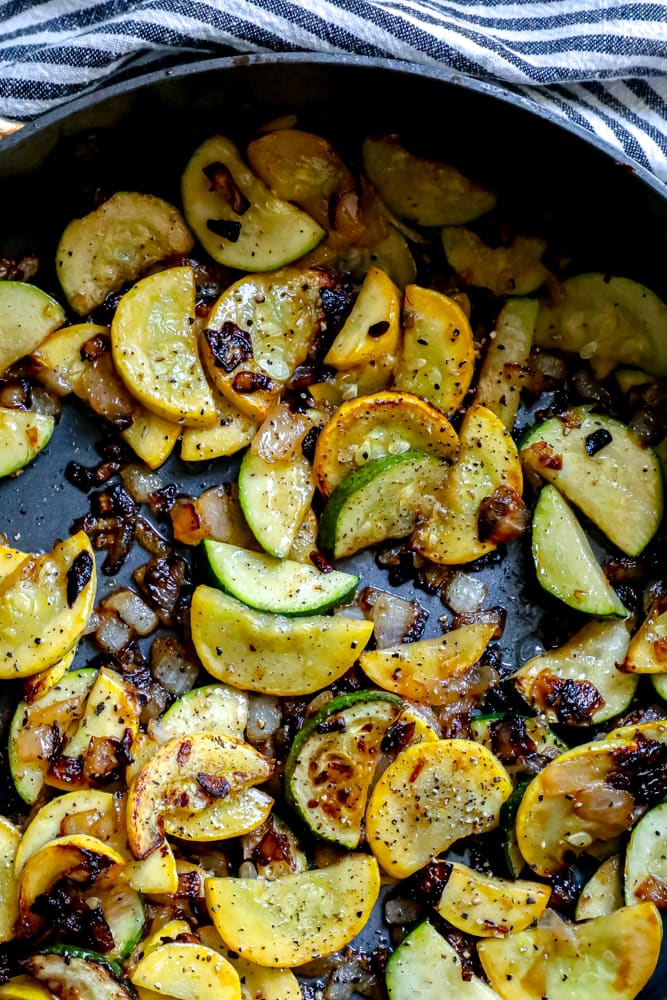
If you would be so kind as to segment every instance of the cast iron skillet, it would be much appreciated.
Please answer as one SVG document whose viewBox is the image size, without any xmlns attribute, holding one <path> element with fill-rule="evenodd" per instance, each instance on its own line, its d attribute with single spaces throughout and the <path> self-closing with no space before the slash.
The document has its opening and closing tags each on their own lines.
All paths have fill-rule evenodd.
<svg viewBox="0 0 667 1000">
<path fill-rule="evenodd" d="M 573 272 L 593 269 L 640 279 L 665 299 L 667 295 L 667 190 L 648 173 L 578 127 L 499 87 L 466 79 L 451 72 L 383 60 L 291 54 L 213 60 L 154 73 L 77 100 L 2 140 L 0 147 L 0 256 L 36 252 L 44 258 L 39 283 L 59 294 L 51 263 L 57 238 L 69 219 L 90 209 L 91 175 L 103 190 L 145 190 L 179 203 L 178 178 L 197 141 L 219 130 L 241 140 L 262 123 L 286 113 L 297 113 L 299 126 L 324 133 L 344 149 L 358 149 L 358 138 L 369 132 L 399 132 L 406 143 L 453 163 L 498 191 L 517 219 L 528 220 L 548 204 L 552 233 L 575 246 Z M 87 508 L 86 497 L 64 480 L 64 467 L 71 458 L 92 466 L 99 460 L 93 446 L 100 430 L 76 403 L 67 402 L 50 446 L 21 477 L 0 482 L 0 529 L 23 550 L 48 549 Z M 527 546 L 513 545 L 508 559 L 480 573 L 490 589 L 486 605 L 502 604 L 509 613 L 500 651 L 504 667 L 512 670 L 535 651 L 535 640 L 550 619 L 562 617 L 562 608 L 524 583 L 529 578 Z M 175 481 L 182 492 L 197 494 L 209 485 L 235 477 L 237 462 L 229 459 L 193 469 L 173 458 L 161 471 L 164 483 Z M 387 579 L 368 552 L 349 560 L 365 583 L 387 588 Z M 641 996 L 645 1000 L 667 1000 L 667 958 Z M 130 580 L 131 569 L 146 557 L 139 551 L 116 578 L 101 577 L 98 597 Z M 439 634 L 438 617 L 444 610 L 440 602 L 419 591 L 418 598 L 431 612 L 425 636 Z M 5 720 L 16 694 L 8 683 L 0 703 L 0 718 Z M 378 945 L 379 922 L 364 935 L 367 949 Z M 4 804 L 12 801 L 7 779 L 0 779 L 0 797 Z M 409 584 L 392 589 L 404 596 L 416 596 Z M 82 664 L 93 652 L 83 646 L 78 656 Z"/>
</svg>

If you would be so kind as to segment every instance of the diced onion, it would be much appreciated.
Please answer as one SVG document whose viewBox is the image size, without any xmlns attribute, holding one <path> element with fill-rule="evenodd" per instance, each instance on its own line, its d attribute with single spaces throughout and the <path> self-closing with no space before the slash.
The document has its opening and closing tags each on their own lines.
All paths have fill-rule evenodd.
<svg viewBox="0 0 667 1000">
<path fill-rule="evenodd" d="M 248 707 L 248 720 L 246 730 L 247 739 L 252 743 L 265 740 L 276 732 L 282 724 L 282 713 L 279 698 L 267 695 L 249 696 Z"/>
<path fill-rule="evenodd" d="M 137 503 L 148 503 L 151 494 L 157 492 L 163 487 L 163 483 L 158 473 L 148 470 L 144 466 L 134 463 L 125 466 L 120 473 L 123 484 L 128 492 Z"/>
<path fill-rule="evenodd" d="M 457 613 L 479 611 L 488 593 L 488 587 L 478 578 L 472 575 L 456 571 L 443 587 L 442 594 L 442 599 L 452 612 Z"/>
</svg>

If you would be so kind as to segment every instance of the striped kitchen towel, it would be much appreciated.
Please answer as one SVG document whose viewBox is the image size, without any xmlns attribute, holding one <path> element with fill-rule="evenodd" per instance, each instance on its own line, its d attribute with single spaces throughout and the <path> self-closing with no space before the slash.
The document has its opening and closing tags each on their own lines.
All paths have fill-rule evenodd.
<svg viewBox="0 0 667 1000">
<path fill-rule="evenodd" d="M 339 52 L 398 58 L 431 66 L 441 65 L 478 78 L 501 82 L 591 130 L 667 182 L 667 3 L 648 0 L 549 0 L 515 3 L 503 0 L 0 0 L 0 115 L 25 121 L 71 98 L 162 64 L 216 55 L 286 51 Z"/>
</svg>

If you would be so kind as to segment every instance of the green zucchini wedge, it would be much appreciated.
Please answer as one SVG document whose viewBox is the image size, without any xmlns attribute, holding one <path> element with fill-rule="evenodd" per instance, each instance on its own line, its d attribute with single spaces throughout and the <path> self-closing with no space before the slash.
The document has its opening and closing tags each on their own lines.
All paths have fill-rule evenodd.
<svg viewBox="0 0 667 1000">
<path fill-rule="evenodd" d="M 575 609 L 592 615 L 625 617 L 628 613 L 603 571 L 596 558 L 590 543 L 573 510 L 555 487 L 547 485 L 541 491 L 534 511 L 532 530 L 532 552 L 539 584 L 549 593 Z"/>
<path fill-rule="evenodd" d="M 652 901 L 661 909 L 667 908 L 667 802 L 663 802 L 647 812 L 633 828 L 626 851 L 624 874 L 624 896 L 626 905 L 634 905 L 640 900 Z"/>
<path fill-rule="evenodd" d="M 405 537 L 415 529 L 420 511 L 432 504 L 432 496 L 447 474 L 447 466 L 433 456 L 420 452 L 411 451 L 372 460 L 345 479 L 334 491 L 327 503 L 321 516 L 318 541 L 321 548 L 336 558 L 350 555 L 360 549 L 388 539 Z"/>
<path fill-rule="evenodd" d="M 0 375 L 16 361 L 25 355 L 31 354 L 52 332 L 61 327 L 65 320 L 65 312 L 58 302 L 39 288 L 27 282 L 3 280 L 0 283 Z"/>
<path fill-rule="evenodd" d="M 227 543 L 205 540 L 203 547 L 209 570 L 217 586 L 245 604 L 258 610 L 287 615 L 298 615 L 322 613 L 353 598 L 359 582 L 358 576 L 333 570 L 325 573 L 313 566 L 288 559 L 278 560 L 264 553 L 258 553 Z"/>
<path fill-rule="evenodd" d="M 296 736 L 287 760 L 285 772 L 286 798 L 314 834 L 351 850 L 360 844 L 366 802 L 383 740 L 388 728 L 398 717 L 402 703 L 400 698 L 387 692 L 361 691 L 335 698 L 307 722 Z"/>
<path fill-rule="evenodd" d="M 28 972 L 39 982 L 45 984 L 57 997 L 66 998 L 75 997 L 79 1000 L 137 1000 L 137 994 L 133 986 L 124 976 L 120 965 L 93 951 L 68 945 L 57 945 L 30 956 L 24 964 Z"/>
<path fill-rule="evenodd" d="M 274 195 L 243 161 L 237 148 L 228 138 L 218 135 L 207 139 L 193 154 L 185 169 L 182 180 L 182 198 L 187 220 L 205 250 L 219 263 L 238 269 L 261 272 L 274 270 L 297 259 L 312 250 L 325 237 L 325 231 L 304 211 Z"/>
<path fill-rule="evenodd" d="M 659 462 L 653 450 L 642 446 L 627 425 L 604 415 L 592 413 L 589 406 L 579 406 L 539 424 L 520 441 L 520 455 L 522 464 L 542 479 L 555 486 L 617 546 L 628 555 L 635 556 L 640 554 L 656 533 L 663 514 L 663 480 Z"/>
<path fill-rule="evenodd" d="M 389 1000 L 442 1000 L 450 997 L 459 1000 L 497 1000 L 499 995 L 479 977 L 474 975 L 464 980 L 461 960 L 456 950 L 427 920 L 415 928 L 402 942 L 390 958 L 386 968 L 385 979 Z"/>
<path fill-rule="evenodd" d="M 55 419 L 51 415 L 0 407 L 0 477 L 11 475 L 27 466 L 49 443 L 55 426 Z"/>
<path fill-rule="evenodd" d="M 627 622 L 619 619 L 600 619 L 588 621 L 570 640 L 561 646 L 530 659 L 512 677 L 518 691 L 535 710 L 542 713 L 549 722 L 570 725 L 587 725 L 600 723 L 616 716 L 628 707 L 637 689 L 638 676 L 618 670 L 618 664 L 622 664 L 630 641 Z"/>
</svg>

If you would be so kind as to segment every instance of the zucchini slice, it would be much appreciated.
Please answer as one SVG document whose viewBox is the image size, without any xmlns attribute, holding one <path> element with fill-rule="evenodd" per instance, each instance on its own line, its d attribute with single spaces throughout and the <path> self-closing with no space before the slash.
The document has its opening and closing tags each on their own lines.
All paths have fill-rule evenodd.
<svg viewBox="0 0 667 1000">
<path fill-rule="evenodd" d="M 543 714 L 548 721 L 568 725 L 590 725 L 605 721 L 619 714 L 629 706 L 637 688 L 638 676 L 620 671 L 618 665 L 623 663 L 630 640 L 627 623 L 620 620 L 600 620 L 589 622 L 567 642 L 563 646 L 532 658 L 513 675 L 513 681 L 518 691 L 535 710 Z"/>
<path fill-rule="evenodd" d="M 13 572 L 0 581 L 0 679 L 11 679 L 34 675 L 55 664 L 76 644 L 87 626 L 93 607 L 96 588 L 96 570 L 92 547 L 86 534 L 81 531 L 56 544 L 52 552 L 41 555 L 31 555 L 19 563 Z"/>
<path fill-rule="evenodd" d="M 488 408 L 500 418 L 508 431 L 512 431 L 520 401 L 520 393 L 533 340 L 538 307 L 537 300 L 517 298 L 506 302 L 499 315 L 496 324 L 495 337 L 489 341 L 480 372 L 476 391 L 475 402 Z"/>
<path fill-rule="evenodd" d="M 49 415 L 0 407 L 0 477 L 11 475 L 29 464 L 49 443 L 55 426 L 55 419 Z"/>
<path fill-rule="evenodd" d="M 508 873 L 514 878 L 518 878 L 526 866 L 526 862 L 519 848 L 515 827 L 516 815 L 530 781 L 523 781 L 516 786 L 507 800 L 503 803 L 500 813 L 500 828 L 502 832 L 502 844 L 503 854 Z"/>
<path fill-rule="evenodd" d="M 623 907 L 624 903 L 623 892 L 623 869 L 621 857 L 617 854 L 613 854 L 600 864 L 599 868 L 583 887 L 578 899 L 575 912 L 575 919 L 580 921 L 608 915 Z"/>
<path fill-rule="evenodd" d="M 657 909 L 648 902 L 635 907 L 625 907 L 607 916 L 598 917 L 580 924 L 568 925 L 553 913 L 549 923 L 500 939 L 486 939 L 478 944 L 478 953 L 484 970 L 491 984 L 505 1000 L 582 1000 L 596 993 L 608 1000 L 634 1000 L 652 975 L 659 957 L 663 928 Z"/>
<path fill-rule="evenodd" d="M 475 353 L 472 331 L 467 316 L 454 300 L 432 289 L 426 289 L 413 284 L 406 287 L 403 314 L 404 333 L 402 350 L 395 371 L 395 389 L 409 392 L 431 403 L 450 417 L 462 403 L 473 376 Z"/>
<path fill-rule="evenodd" d="M 538 425 L 521 440 L 521 462 L 544 480 L 556 486 L 561 492 L 601 529 L 604 534 L 625 553 L 632 556 L 639 555 L 657 531 L 663 513 L 663 484 L 659 461 L 652 449 L 642 447 L 627 426 L 607 416 L 591 413 L 589 405 L 570 409 L 563 417 L 554 417 Z"/>
<path fill-rule="evenodd" d="M 551 894 L 551 888 L 537 882 L 517 879 L 512 881 L 481 873 L 461 863 L 445 861 L 438 864 L 438 873 L 446 880 L 440 898 L 434 906 L 438 913 L 456 928 L 477 937 L 494 937 L 521 932 L 544 913 Z"/>
<path fill-rule="evenodd" d="M 436 502 L 430 515 L 415 531 L 412 541 L 418 552 L 437 563 L 456 565 L 472 561 L 494 550 L 498 545 L 490 539 L 482 541 L 479 534 L 479 518 L 482 501 L 493 496 L 502 488 L 520 499 L 523 487 L 522 471 L 514 442 L 500 419 L 484 406 L 473 404 L 466 412 L 460 430 L 460 450 L 458 460 L 451 468 L 441 489 L 436 496 Z"/>
<path fill-rule="evenodd" d="M 290 968 L 304 964 L 314 958 L 332 954 L 352 940 L 366 924 L 380 891 L 380 875 L 375 858 L 363 853 L 351 853 L 325 868 L 288 875 L 278 879 L 209 878 L 206 883 L 206 902 L 216 929 L 229 948 L 261 966 Z"/>
<path fill-rule="evenodd" d="M 15 860 L 21 839 L 21 831 L 5 817 L 0 817 L 0 942 L 11 941 L 14 937 L 14 927 L 19 914 L 18 903 L 18 883 L 16 875 Z"/>
<path fill-rule="evenodd" d="M 133 985 L 183 1000 L 242 1000 L 241 986 L 238 974 L 229 961 L 217 952 L 199 943 L 171 941 L 160 945 L 144 955 L 131 973 Z"/>
<path fill-rule="evenodd" d="M 182 198 L 187 221 L 204 248 L 216 262 L 242 270 L 263 272 L 278 269 L 309 252 L 325 237 L 325 231 L 308 214 L 273 194 L 257 176 L 246 166 L 234 144 L 226 137 L 218 135 L 208 139 L 194 152 L 185 169 L 182 179 Z"/>
<path fill-rule="evenodd" d="M 63 678 L 31 704 L 21 700 L 16 709 L 10 725 L 8 737 L 8 759 L 13 782 L 20 797 L 28 804 L 33 804 L 37 799 L 43 786 L 48 768 L 48 756 L 39 742 L 36 747 L 33 742 L 34 736 L 45 736 L 55 720 L 63 734 L 71 735 L 71 730 L 84 714 L 86 699 L 97 675 L 97 670 L 90 668 L 65 673 Z M 43 721 L 46 713 L 49 722 Z"/>
<path fill-rule="evenodd" d="M 314 566 L 287 559 L 280 560 L 227 543 L 205 540 L 203 546 L 209 569 L 218 585 L 227 593 L 253 608 L 285 615 L 299 615 L 321 613 L 337 605 L 345 603 L 353 598 L 359 582 L 358 576 L 338 571 L 322 572 Z"/>
<path fill-rule="evenodd" d="M 660 676 L 667 673 L 667 597 L 664 595 L 657 598 L 650 607 L 648 614 L 638 630 L 631 640 L 623 666 L 624 670 L 639 674 L 644 673 L 654 675 L 652 679 L 658 681 Z"/>
<path fill-rule="evenodd" d="M 232 737 L 241 740 L 247 724 L 248 714 L 248 698 L 245 693 L 222 684 L 209 684 L 191 690 L 176 700 L 159 720 L 154 720 L 149 726 L 149 735 L 163 743 L 170 739 L 206 732 L 211 732 Z"/>
<path fill-rule="evenodd" d="M 386 968 L 385 979 L 389 1000 L 441 1000 L 445 997 L 451 997 L 457 1000 L 497 1000 L 498 994 L 474 973 L 471 978 L 463 979 L 461 959 L 455 949 L 428 921 L 424 921 L 408 934 L 390 958 Z"/>
<path fill-rule="evenodd" d="M 426 512 L 433 502 L 433 497 L 448 473 L 448 466 L 437 458 L 424 452 L 410 451 L 369 461 L 335 487 L 320 517 L 318 542 L 323 551 L 330 553 L 337 559 L 348 556 L 361 549 L 388 539 L 406 537 L 414 530 L 422 512 Z"/>
<path fill-rule="evenodd" d="M 365 652 L 361 655 L 359 664 L 369 678 L 381 687 L 416 702 L 435 706 L 452 703 L 459 693 L 452 695 L 449 686 L 453 677 L 463 674 L 479 661 L 496 631 L 496 624 L 479 622 L 462 626 L 436 638 L 404 643 L 398 646 Z"/>
<path fill-rule="evenodd" d="M 126 387 L 148 410 L 169 421 L 197 427 L 209 427 L 216 423 L 215 404 L 199 358 L 194 324 L 195 314 L 195 286 L 193 269 L 188 266 L 170 268 L 141 279 L 121 299 L 111 324 L 111 339 L 114 364 Z"/>
<path fill-rule="evenodd" d="M 324 363 L 342 370 L 347 370 L 397 355 L 401 340 L 401 301 L 399 291 L 385 272 L 372 264 L 368 269 L 361 288 L 350 313 L 324 359 Z"/>
<path fill-rule="evenodd" d="M 574 512 L 555 487 L 548 485 L 541 490 L 533 515 L 532 550 L 538 581 L 545 590 L 571 607 L 589 614 L 604 616 L 613 615 L 625 617 L 628 613 L 604 573 L 596 558 L 590 543 Z"/>
<path fill-rule="evenodd" d="M 633 828 L 626 851 L 623 885 L 626 905 L 636 904 L 639 899 L 655 903 L 661 909 L 667 908 L 667 803 L 662 803 L 648 811 Z"/>
<path fill-rule="evenodd" d="M 205 366 L 211 379 L 220 392 L 243 413 L 255 420 L 264 420 L 297 367 L 305 360 L 316 338 L 327 326 L 320 291 L 332 286 L 335 278 L 323 269 L 288 268 L 269 275 L 248 274 L 224 290 L 208 316 L 200 345 Z"/>
<path fill-rule="evenodd" d="M 425 452 L 445 462 L 453 462 L 458 452 L 458 438 L 449 421 L 437 408 L 409 393 L 390 391 L 384 391 L 352 399 L 342 404 L 320 433 L 316 447 L 313 467 L 318 487 L 326 498 L 345 478 L 370 461 L 411 451 Z"/>
<path fill-rule="evenodd" d="M 366 816 L 367 839 L 382 868 L 392 877 L 406 877 L 421 868 L 456 841 L 471 834 L 487 832 L 498 827 L 501 807 L 512 791 L 511 781 L 504 768 L 486 748 L 470 740 L 449 739 L 416 744 L 403 751 L 381 776 L 371 795 Z"/>
<path fill-rule="evenodd" d="M 24 356 L 30 354 L 55 330 L 65 322 L 65 312 L 58 302 L 37 287 L 25 282 L 2 280 L 0 284 L 0 374 L 4 373 L 9 366 Z"/>
<path fill-rule="evenodd" d="M 663 331 L 667 326 L 667 307 L 652 291 L 631 279 L 599 273 L 588 273 L 571 277 L 562 284 L 554 296 L 541 301 L 536 330 L 536 343 L 544 348 L 573 352 L 589 360 L 596 374 L 603 379 L 617 365 L 629 365 L 661 377 L 667 375 L 667 348 Z"/>
<path fill-rule="evenodd" d="M 460 225 L 469 222 L 493 209 L 496 203 L 496 195 L 467 178 L 454 167 L 445 163 L 423 158 L 412 153 L 402 146 L 392 134 L 365 138 L 362 151 L 364 170 L 386 204 L 396 215 L 410 222 L 426 226 Z"/>
<path fill-rule="evenodd" d="M 115 962 L 106 960 L 102 955 L 89 950 L 67 945 L 59 945 L 34 954 L 25 960 L 25 966 L 29 973 L 58 997 L 64 1000 L 75 997 L 79 1000 L 136 1000 L 136 993 L 131 983 L 123 977 L 122 968 Z"/>
<path fill-rule="evenodd" d="M 294 807 L 311 831 L 321 838 L 353 850 L 359 845 L 368 794 L 383 739 L 388 728 L 397 718 L 401 707 L 400 698 L 386 692 L 362 691 L 335 698 L 305 724 L 294 740 L 285 766 L 285 791 L 288 802 Z"/>
<path fill-rule="evenodd" d="M 442 229 L 442 242 L 448 262 L 464 284 L 486 288 L 496 295 L 527 295 L 541 287 L 550 276 L 548 269 L 542 264 L 541 259 L 547 247 L 547 242 L 541 238 L 517 235 L 509 246 L 500 246 L 493 248 L 487 245 L 472 231 L 462 226 L 455 226 Z"/>
<path fill-rule="evenodd" d="M 194 241 L 180 214 L 174 206 L 152 195 L 133 192 L 117 192 L 91 213 L 70 223 L 63 232 L 56 253 L 56 272 L 69 303 L 77 314 L 85 315 L 102 303 L 108 294 L 121 288 L 125 283 L 134 281 L 153 264 L 169 257 L 187 254 L 192 248 Z"/>
<path fill-rule="evenodd" d="M 278 695 L 308 694 L 327 686 L 348 670 L 360 655 L 370 638 L 373 628 L 373 622 L 340 616 L 319 616 L 290 618 L 256 611 L 213 588 L 199 585 L 193 596 L 191 610 L 192 637 L 196 650 L 206 669 L 215 677 L 238 688 Z"/>
<path fill-rule="evenodd" d="M 111 932 L 114 942 L 114 948 L 106 954 L 112 959 L 126 959 L 139 942 L 145 929 L 146 917 L 144 906 L 141 896 L 137 891 L 126 885 L 120 885 L 103 888 L 95 888 L 94 894 L 99 903 L 105 920 Z"/>
<path fill-rule="evenodd" d="M 292 459 L 269 462 L 249 448 L 244 455 L 239 472 L 238 485 L 240 504 L 247 523 L 256 539 L 268 554 L 282 560 L 287 557 L 294 543 L 300 527 L 310 507 L 315 489 L 313 473 L 309 461 L 301 454 L 295 455 Z"/>
</svg>

